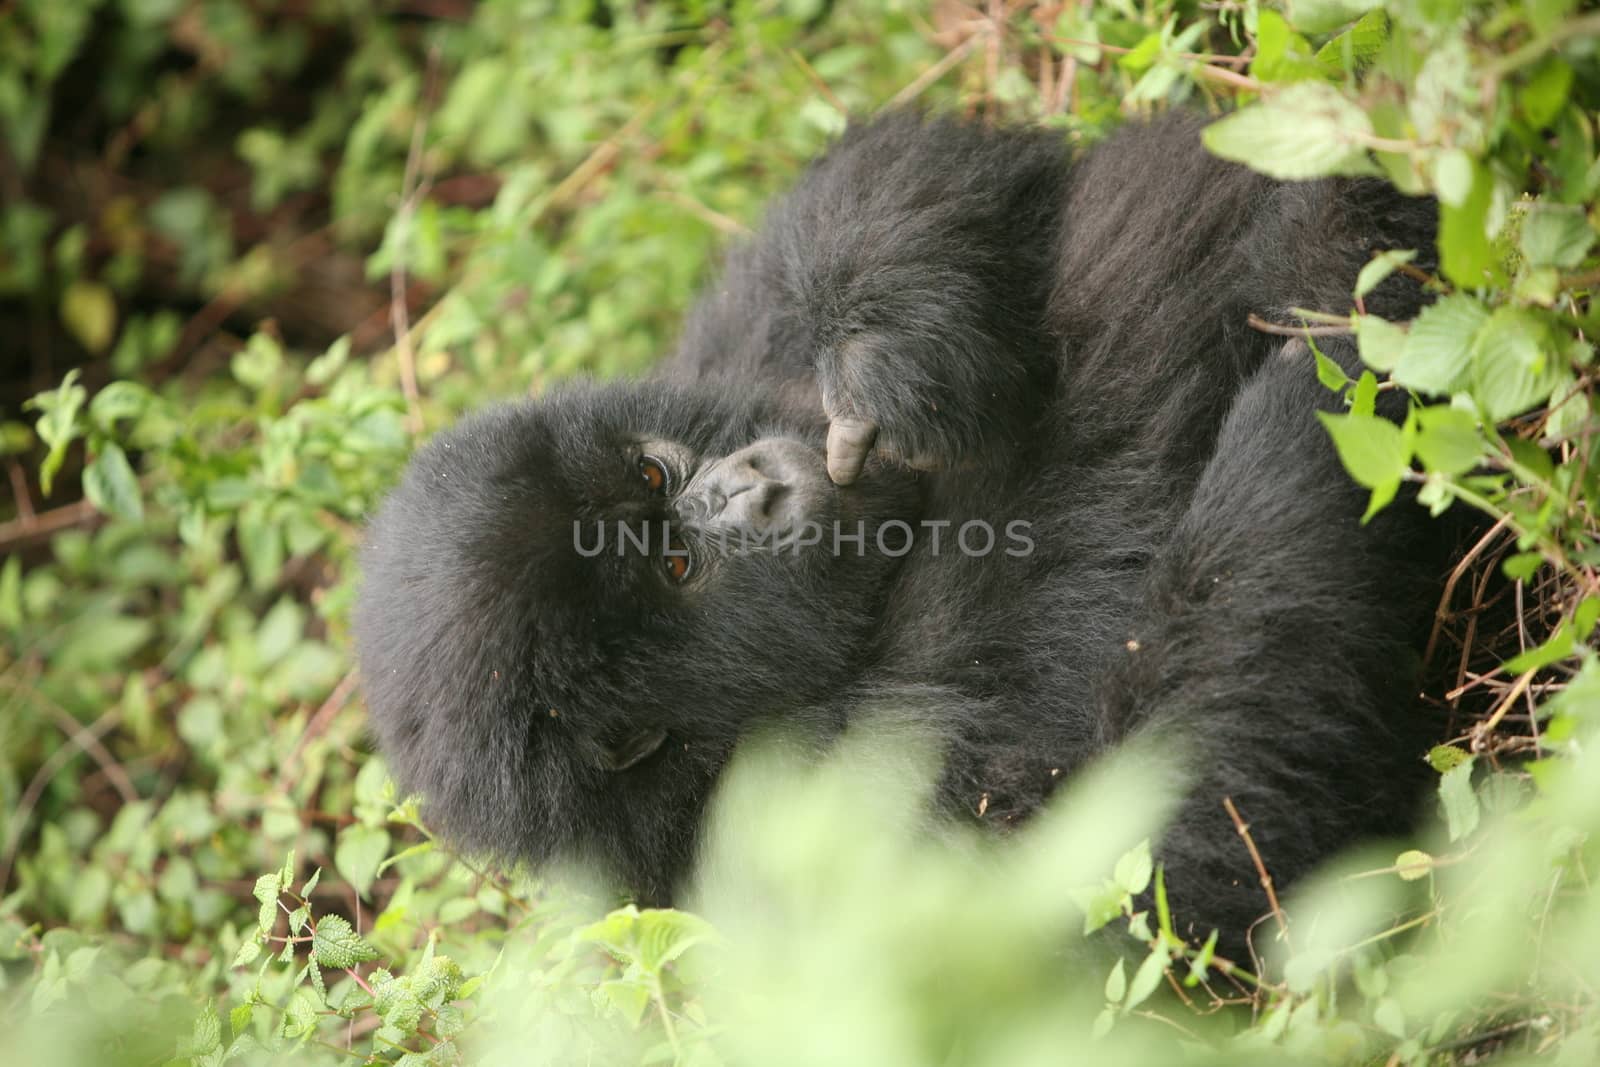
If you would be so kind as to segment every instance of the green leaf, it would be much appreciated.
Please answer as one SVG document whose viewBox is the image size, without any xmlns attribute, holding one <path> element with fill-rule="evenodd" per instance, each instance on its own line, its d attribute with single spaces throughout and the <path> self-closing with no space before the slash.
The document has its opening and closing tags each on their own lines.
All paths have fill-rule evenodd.
<svg viewBox="0 0 1600 1067">
<path fill-rule="evenodd" d="M 651 909 L 639 913 L 635 929 L 638 963 L 647 973 L 658 974 L 662 967 L 683 955 L 689 948 L 712 939 L 716 935 L 708 922 L 694 914 L 673 909 Z"/>
<path fill-rule="evenodd" d="M 1419 430 L 1412 446 L 1427 470 L 1452 475 L 1463 474 L 1481 464 L 1487 445 L 1472 414 L 1446 405 L 1436 405 L 1415 409 Z"/>
<path fill-rule="evenodd" d="M 1158 946 L 1149 953 L 1136 972 L 1129 984 L 1126 996 L 1123 1001 L 1123 1010 L 1127 1012 L 1147 1000 L 1159 986 L 1165 973 L 1169 958 L 1165 946 Z"/>
<path fill-rule="evenodd" d="M 1394 998 L 1383 998 L 1374 1010 L 1373 1020 L 1379 1027 L 1395 1038 L 1405 1038 L 1407 1033 L 1404 1011 Z"/>
<path fill-rule="evenodd" d="M 1369 367 L 1377 371 L 1387 373 L 1392 372 L 1401 358 L 1409 334 L 1405 328 L 1374 315 L 1360 315 L 1357 325 L 1357 341 L 1362 361 Z"/>
<path fill-rule="evenodd" d="M 1480 805 L 1472 786 L 1473 759 L 1469 758 L 1441 775 L 1439 789 L 1439 797 L 1446 820 L 1449 840 L 1453 842 L 1458 841 L 1471 834 L 1478 826 L 1480 819 Z"/>
<path fill-rule="evenodd" d="M 1109 1003 L 1120 1004 L 1127 993 L 1127 981 L 1124 960 L 1118 959 L 1107 977 L 1104 987 L 1104 996 Z"/>
<path fill-rule="evenodd" d="M 1560 368 L 1552 365 L 1549 333 L 1542 319 L 1532 311 L 1508 306 L 1496 309 L 1476 335 L 1472 356 L 1472 396 L 1495 421 L 1520 414 L 1545 401 L 1562 380 Z"/>
<path fill-rule="evenodd" d="M 1449 280 L 1463 287 L 1473 288 L 1500 283 L 1502 279 L 1499 260 L 1492 245 L 1488 225 L 1494 186 L 1493 175 L 1483 163 L 1473 163 L 1469 191 L 1458 205 L 1441 200 L 1440 210 L 1441 218 L 1438 241 L 1442 271 Z"/>
<path fill-rule="evenodd" d="M 1551 124 L 1561 112 L 1567 100 L 1573 78 L 1573 67 L 1564 57 L 1552 56 L 1537 68 L 1517 95 L 1518 103 L 1530 125 L 1538 130 Z"/>
<path fill-rule="evenodd" d="M 648 1006 L 651 994 L 650 986 L 636 979 L 620 978 L 604 981 L 595 987 L 594 995 L 597 1002 L 603 1009 L 608 1008 L 619 1013 L 631 1028 L 638 1026 Z"/>
<path fill-rule="evenodd" d="M 335 853 L 335 866 L 339 873 L 362 897 L 366 896 L 389 850 L 390 840 L 387 831 L 381 827 L 354 824 L 345 828 L 340 832 Z"/>
<path fill-rule="evenodd" d="M 1577 645 L 1573 624 L 1564 621 L 1551 637 L 1541 644 L 1505 661 L 1501 669 L 1512 674 L 1519 674 L 1538 669 L 1568 658 L 1575 653 Z"/>
<path fill-rule="evenodd" d="M 1221 158 L 1243 163 L 1269 176 L 1291 180 L 1345 174 L 1366 174 L 1372 171 L 1365 147 L 1373 132 L 1367 113 L 1332 87 L 1320 82 L 1305 81 L 1293 84 L 1206 127 L 1201 135 L 1208 149 Z"/>
<path fill-rule="evenodd" d="M 209 1002 L 196 1018 L 193 1024 L 190 1044 L 193 1054 L 203 1055 L 221 1047 L 221 1022 L 213 1004 Z"/>
<path fill-rule="evenodd" d="M 1398 362 L 1394 367 L 1393 379 L 1401 385 L 1427 393 L 1448 394 L 1465 385 L 1472 366 L 1473 347 L 1478 332 L 1489 320 L 1489 311 L 1476 299 L 1462 294 L 1453 294 L 1444 297 L 1423 310 L 1411 326 Z"/>
<path fill-rule="evenodd" d="M 1405 850 L 1397 856 L 1394 865 L 1400 878 L 1405 881 L 1416 881 L 1426 877 L 1433 872 L 1434 858 L 1429 854 L 1421 850 Z"/>
<path fill-rule="evenodd" d="M 1352 414 L 1338 415 L 1323 412 L 1317 415 L 1331 435 L 1341 460 L 1356 482 L 1372 489 L 1399 482 L 1408 468 L 1409 454 L 1399 427 L 1377 416 Z"/>
<path fill-rule="evenodd" d="M 264 936 L 269 935 L 275 925 L 278 912 L 278 896 L 283 886 L 279 874 L 275 872 L 259 876 L 251 893 L 260 904 L 258 911 L 258 930 Z"/>
<path fill-rule="evenodd" d="M 81 372 L 75 368 L 67 373 L 56 390 L 35 396 L 25 404 L 26 408 L 43 412 L 35 425 L 36 431 L 49 450 L 40 467 L 40 481 L 42 490 L 47 497 L 51 493 L 53 478 L 64 461 L 67 447 L 84 432 L 78 417 L 87 396 L 86 390 L 76 383 Z"/>
<path fill-rule="evenodd" d="M 348 921 L 341 916 L 327 913 L 318 920 L 312 942 L 312 954 L 315 961 L 322 967 L 344 969 L 377 958 L 379 954 L 373 947 L 356 934 Z"/>
<path fill-rule="evenodd" d="M 251 938 L 241 942 L 230 964 L 230 969 L 243 967 L 255 962 L 259 957 L 262 951 L 261 941 Z"/>
<path fill-rule="evenodd" d="M 1572 268 L 1580 265 L 1596 237 L 1580 205 L 1537 202 L 1530 207 L 1522 223 L 1519 242 L 1523 254 L 1532 266 L 1551 266 L 1561 268 Z"/>
<path fill-rule="evenodd" d="M 1148 887 L 1153 873 L 1153 863 L 1149 840 L 1144 840 L 1119 858 L 1114 867 L 1112 877 L 1113 881 L 1130 896 L 1139 895 Z"/>
<path fill-rule="evenodd" d="M 139 521 L 144 517 L 140 487 L 137 478 L 122 449 L 113 443 L 106 442 L 101 445 L 98 453 L 85 469 L 83 475 L 83 486 L 86 497 L 101 512 L 128 521 Z"/>
<path fill-rule="evenodd" d="M 1347 21 L 1360 11 L 1367 11 L 1351 28 L 1326 42 L 1318 51 L 1315 58 L 1327 76 L 1334 77 L 1359 70 L 1381 51 L 1388 38 L 1388 19 L 1376 0 L 1300 0 L 1295 6 L 1296 25 L 1304 32 L 1317 33 Z"/>
<path fill-rule="evenodd" d="M 83 347 L 91 353 L 98 355 L 108 348 L 116 330 L 117 312 L 115 300 L 109 288 L 101 283 L 79 279 L 69 284 L 62 296 L 60 312 L 63 323 Z"/>
<path fill-rule="evenodd" d="M 1313 347 L 1313 352 L 1318 380 L 1326 388 L 1336 393 L 1351 385 L 1352 381 L 1340 366 L 1322 353 L 1319 349 Z"/>
<path fill-rule="evenodd" d="M 1364 298 L 1386 278 L 1401 266 L 1412 261 L 1417 255 L 1416 250 L 1403 249 L 1385 251 L 1377 254 L 1359 272 L 1353 295 L 1358 299 Z"/>
<path fill-rule="evenodd" d="M 1459 208 L 1465 205 L 1472 193 L 1475 174 L 1472 157 L 1460 149 L 1443 149 L 1432 156 L 1432 181 L 1439 200 L 1444 204 Z"/>
<path fill-rule="evenodd" d="M 1427 759 L 1430 765 L 1436 772 L 1443 774 L 1471 760 L 1470 754 L 1459 748 L 1449 745 L 1437 745 L 1430 749 Z"/>
</svg>

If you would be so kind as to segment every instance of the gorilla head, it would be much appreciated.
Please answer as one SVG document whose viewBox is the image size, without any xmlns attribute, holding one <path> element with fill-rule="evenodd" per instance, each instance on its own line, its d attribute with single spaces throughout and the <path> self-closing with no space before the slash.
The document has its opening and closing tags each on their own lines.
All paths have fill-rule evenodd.
<svg viewBox="0 0 1600 1067">
<path fill-rule="evenodd" d="M 569 388 L 538 402 L 499 407 L 466 420 L 425 447 L 370 529 L 355 629 L 373 723 L 399 781 L 425 795 L 429 817 L 468 848 L 537 861 L 560 856 L 596 866 L 650 901 L 665 900 L 690 857 L 707 792 L 748 720 L 767 715 L 828 733 L 840 724 L 828 701 L 856 671 L 895 560 L 874 552 L 835 551 L 831 532 L 916 516 L 916 483 L 911 476 L 875 465 L 852 487 L 835 487 L 826 474 L 822 422 L 784 416 L 735 390 L 700 391 L 655 382 Z"/>
</svg>

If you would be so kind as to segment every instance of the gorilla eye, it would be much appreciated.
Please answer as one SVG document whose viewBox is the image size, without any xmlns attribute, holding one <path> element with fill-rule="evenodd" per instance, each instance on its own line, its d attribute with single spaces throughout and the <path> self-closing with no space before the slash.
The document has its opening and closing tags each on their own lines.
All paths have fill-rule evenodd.
<svg viewBox="0 0 1600 1067">
<path fill-rule="evenodd" d="M 693 569 L 688 550 L 681 541 L 674 539 L 663 557 L 663 567 L 668 577 L 675 583 L 681 583 L 688 578 Z"/>
<path fill-rule="evenodd" d="M 644 455 L 638 460 L 638 467 L 642 478 L 647 488 L 654 493 L 659 493 L 670 489 L 670 473 L 665 464 L 654 456 Z"/>
</svg>

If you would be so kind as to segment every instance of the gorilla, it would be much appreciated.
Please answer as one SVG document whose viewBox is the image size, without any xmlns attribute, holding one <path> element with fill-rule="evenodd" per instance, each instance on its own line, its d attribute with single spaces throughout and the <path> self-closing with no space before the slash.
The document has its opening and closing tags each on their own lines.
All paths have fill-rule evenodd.
<svg viewBox="0 0 1600 1067">
<path fill-rule="evenodd" d="M 402 786 L 423 793 L 429 819 L 464 848 L 537 864 L 563 857 L 595 866 L 646 903 L 668 903 L 691 875 L 708 799 L 739 740 L 776 722 L 826 739 L 886 706 L 927 725 L 943 746 L 935 802 L 951 816 L 1005 829 L 1025 820 L 1085 763 L 1126 742 L 1149 738 L 1188 759 L 1183 806 L 1158 846 L 1175 915 L 1191 937 L 1219 928 L 1233 945 L 1267 904 L 1223 798 L 1232 798 L 1280 886 L 1354 838 L 1398 829 L 1410 816 L 1431 724 L 1417 705 L 1419 649 L 1446 557 L 1442 528 L 1417 507 L 1394 506 L 1363 525 L 1364 492 L 1350 482 L 1316 416 L 1346 403 L 1318 381 L 1308 342 L 1252 327 L 1251 317 L 1296 325 L 1296 309 L 1347 312 L 1356 274 L 1377 250 L 1413 247 L 1431 264 L 1435 207 L 1368 178 L 1281 184 L 1206 154 L 1192 114 L 1129 127 L 1075 160 L 1061 134 L 901 112 L 852 126 L 774 207 L 690 313 L 676 354 L 647 380 L 575 384 L 471 416 L 427 444 L 370 526 L 354 630 L 375 736 Z M 1393 275 L 1365 299 L 1366 311 L 1407 320 L 1428 297 L 1412 279 Z M 1353 374 L 1360 366 L 1348 338 L 1328 337 L 1320 350 Z"/>
</svg>

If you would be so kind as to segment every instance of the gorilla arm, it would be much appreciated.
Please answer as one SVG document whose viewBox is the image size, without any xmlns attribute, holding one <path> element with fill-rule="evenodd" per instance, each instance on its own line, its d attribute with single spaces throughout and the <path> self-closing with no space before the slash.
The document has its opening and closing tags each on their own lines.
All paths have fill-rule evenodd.
<svg viewBox="0 0 1600 1067">
<path fill-rule="evenodd" d="M 918 466 L 944 467 L 1021 449 L 1056 376 L 1056 356 L 1042 326 L 1068 165 L 1066 145 L 1058 133 L 1001 131 L 903 113 L 851 128 L 775 208 L 755 243 L 733 251 L 724 277 L 693 311 L 672 372 L 698 378 L 737 377 L 809 381 L 829 421 L 828 470 L 837 483 L 853 482 L 873 446 Z"/>
<path fill-rule="evenodd" d="M 1416 641 L 1432 606 L 1442 530 L 1422 509 L 1402 501 L 1361 526 L 1365 494 L 1346 477 L 1315 411 L 1341 408 L 1339 400 L 1317 383 L 1301 344 L 1293 342 L 1259 368 L 1233 405 L 1190 505 L 1146 582 L 1142 617 L 1136 619 L 1122 658 L 1099 684 L 1097 697 L 1107 744 L 1142 735 L 1186 756 L 1193 776 L 1188 803 L 1160 848 L 1180 929 L 1203 936 L 1213 925 L 1237 935 L 1268 908 L 1256 880 L 1238 875 L 1250 862 L 1222 801 L 1232 797 L 1270 874 L 1282 884 L 1361 835 L 1396 831 L 1412 813 L 1393 799 L 1406 793 L 1396 785 L 1416 778 L 1431 725 L 1415 706 Z"/>
</svg>

